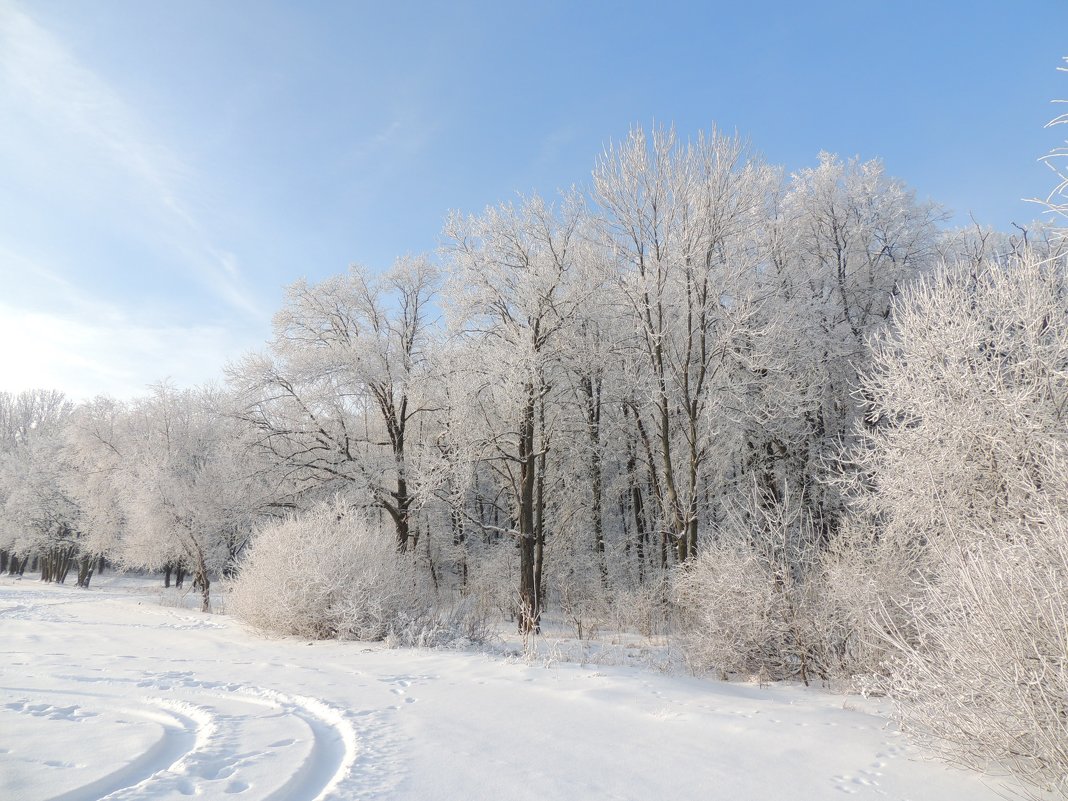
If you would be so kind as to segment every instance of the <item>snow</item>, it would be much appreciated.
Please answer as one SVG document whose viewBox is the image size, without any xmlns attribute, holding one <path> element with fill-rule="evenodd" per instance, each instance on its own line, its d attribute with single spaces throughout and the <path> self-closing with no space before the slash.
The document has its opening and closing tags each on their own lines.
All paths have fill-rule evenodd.
<svg viewBox="0 0 1068 801">
<path fill-rule="evenodd" d="M 0 798 L 22 801 L 125 801 L 200 798 L 287 801 L 339 799 L 539 799 L 828 799 L 845 792 L 858 798 L 999 800 L 999 788 L 980 777 L 920 757 L 871 702 L 799 687 L 730 684 L 627 667 L 537 664 L 488 653 L 394 649 L 354 642 L 271 641 L 252 634 L 231 618 L 160 605 L 159 589 L 135 578 L 101 577 L 89 591 L 2 576 L 0 580 L 0 621 L 5 656 L 0 663 Z"/>
</svg>

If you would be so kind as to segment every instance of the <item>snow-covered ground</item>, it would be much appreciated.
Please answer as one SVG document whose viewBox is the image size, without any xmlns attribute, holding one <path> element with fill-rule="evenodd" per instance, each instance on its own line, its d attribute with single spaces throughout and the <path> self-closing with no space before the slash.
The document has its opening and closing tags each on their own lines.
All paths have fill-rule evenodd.
<svg viewBox="0 0 1068 801">
<path fill-rule="evenodd" d="M 227 798 L 309 801 L 316 799 L 643 799 L 736 799 L 740 801 L 828 799 L 845 792 L 859 798 L 980 801 L 1002 797 L 979 777 L 923 759 L 868 702 L 797 687 L 760 688 L 620 667 L 544 666 L 482 653 L 397 650 L 357 643 L 264 640 L 229 618 L 159 605 L 159 592 L 143 582 L 105 577 L 88 591 L 2 576 L 0 584 L 0 798 L 11 801 Z"/>
</svg>

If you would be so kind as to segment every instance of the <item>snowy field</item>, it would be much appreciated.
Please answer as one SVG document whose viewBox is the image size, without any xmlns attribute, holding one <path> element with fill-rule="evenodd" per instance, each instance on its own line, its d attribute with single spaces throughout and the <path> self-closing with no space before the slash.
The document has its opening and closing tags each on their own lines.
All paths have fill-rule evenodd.
<svg viewBox="0 0 1068 801">
<path fill-rule="evenodd" d="M 271 641 L 252 635 L 231 618 L 162 606 L 156 584 L 105 576 L 89 591 L 2 576 L 0 582 L 3 657 L 0 661 L 0 798 L 6 801 L 228 798 L 309 801 L 316 799 L 674 799 L 736 799 L 743 801 L 857 798 L 982 801 L 1002 797 L 979 777 L 924 760 L 868 702 L 796 687 L 761 688 L 625 668 L 530 664 L 520 659 L 469 652 L 394 650 L 359 643 Z"/>
</svg>

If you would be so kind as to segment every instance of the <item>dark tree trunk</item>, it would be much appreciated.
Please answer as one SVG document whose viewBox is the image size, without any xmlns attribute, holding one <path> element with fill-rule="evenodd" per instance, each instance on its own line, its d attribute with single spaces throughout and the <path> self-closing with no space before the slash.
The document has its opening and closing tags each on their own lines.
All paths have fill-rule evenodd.
<svg viewBox="0 0 1068 801">
<path fill-rule="evenodd" d="M 452 527 L 453 545 L 460 550 L 461 589 L 466 591 L 468 580 L 468 568 L 466 548 L 466 534 L 462 510 L 454 500 L 450 515 Z M 459 503 L 464 503 L 461 498 Z"/>
<path fill-rule="evenodd" d="M 56 583 L 64 583 L 69 572 L 74 552 L 74 546 L 67 546 L 56 549 L 55 576 Z"/>
<path fill-rule="evenodd" d="M 79 561 L 77 587 L 88 588 L 93 574 L 94 566 L 96 561 L 86 554 Z"/>
<path fill-rule="evenodd" d="M 642 493 L 637 481 L 633 481 L 631 487 L 631 500 L 636 532 L 635 540 L 636 546 L 636 555 L 639 567 L 639 582 L 644 582 L 645 560 L 645 551 L 649 536 L 646 523 Z"/>
<path fill-rule="evenodd" d="M 210 600 L 210 580 L 207 569 L 202 556 L 198 555 L 194 572 L 194 581 L 193 586 L 195 590 L 199 590 L 201 594 L 201 611 L 207 613 L 211 611 Z"/>
<path fill-rule="evenodd" d="M 534 386 L 528 382 L 525 388 L 525 400 L 521 414 L 519 433 L 520 482 L 518 504 L 520 561 L 519 614 L 519 631 L 524 634 L 536 632 L 539 628 L 540 612 L 540 602 L 535 571 L 537 536 L 535 525 L 535 498 L 537 459 L 534 450 L 535 410 L 536 401 Z"/>
<path fill-rule="evenodd" d="M 545 545 L 546 539 L 545 512 L 545 487 L 548 444 L 545 438 L 545 408 L 543 398 L 539 406 L 539 415 L 541 438 L 539 455 L 536 462 L 537 466 L 535 505 L 535 586 L 537 597 L 538 622 L 540 626 L 540 615 L 545 603 L 545 589 L 543 575 Z"/>
<path fill-rule="evenodd" d="M 581 383 L 584 396 L 587 431 L 589 440 L 589 449 L 591 484 L 591 513 L 594 537 L 594 547 L 598 562 L 602 585 L 607 588 L 608 578 L 603 519 L 603 482 L 600 437 L 601 409 L 601 384 L 590 376 L 584 376 Z"/>
<path fill-rule="evenodd" d="M 407 494 L 407 482 L 403 479 L 398 479 L 398 488 L 397 515 L 395 520 L 397 539 L 397 549 L 399 553 L 406 553 L 410 545 L 415 546 L 410 541 L 411 537 L 410 510 L 412 500 Z"/>
</svg>

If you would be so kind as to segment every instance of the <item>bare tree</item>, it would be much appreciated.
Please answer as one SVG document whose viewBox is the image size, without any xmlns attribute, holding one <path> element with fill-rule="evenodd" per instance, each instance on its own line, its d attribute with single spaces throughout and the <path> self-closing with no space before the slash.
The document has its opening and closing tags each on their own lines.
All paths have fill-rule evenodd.
<svg viewBox="0 0 1068 801">
<path fill-rule="evenodd" d="M 733 364 L 758 299 L 753 295 L 753 280 L 761 260 L 761 219 L 776 176 L 748 153 L 741 140 L 714 132 L 680 145 L 672 130 L 656 130 L 650 140 L 642 129 L 635 129 L 623 144 L 609 148 L 594 171 L 595 198 L 633 328 L 634 340 L 647 380 L 645 394 L 632 409 L 655 453 L 656 481 L 666 532 L 683 562 L 697 551 L 702 485 L 708 478 L 714 443 L 725 427 L 716 404 L 717 391 Z"/>
<path fill-rule="evenodd" d="M 258 444 L 275 461 L 287 481 L 294 482 L 297 494 L 321 488 L 355 493 L 355 501 L 385 510 L 394 524 L 398 551 L 406 551 L 414 537 L 412 505 L 416 498 L 409 437 L 412 421 L 427 411 L 427 349 L 433 329 L 433 302 L 438 280 L 437 271 L 426 258 L 401 258 L 389 272 L 375 278 L 360 267 L 315 285 L 300 281 L 288 288 L 286 306 L 276 315 L 274 340 L 268 355 L 249 356 L 229 371 L 240 394 L 238 416 L 258 431 Z"/>
<path fill-rule="evenodd" d="M 565 336 L 583 300 L 573 276 L 584 209 L 576 199 L 566 200 L 558 210 L 535 196 L 518 206 L 508 205 L 492 208 L 479 217 L 453 217 L 445 231 L 450 239 L 450 291 L 455 330 L 470 343 L 474 377 L 480 389 L 472 415 L 482 429 L 482 459 L 492 462 L 509 488 L 511 500 L 509 532 L 517 538 L 520 555 L 520 630 L 530 632 L 539 626 L 546 524 L 544 519 L 546 467 L 552 428 L 549 399 Z"/>
</svg>

